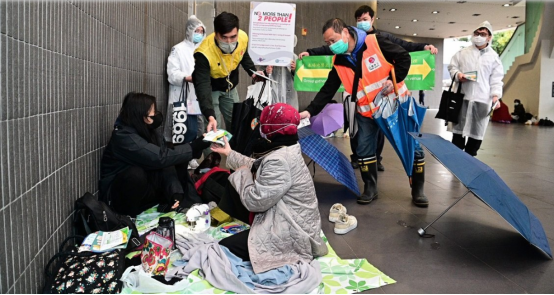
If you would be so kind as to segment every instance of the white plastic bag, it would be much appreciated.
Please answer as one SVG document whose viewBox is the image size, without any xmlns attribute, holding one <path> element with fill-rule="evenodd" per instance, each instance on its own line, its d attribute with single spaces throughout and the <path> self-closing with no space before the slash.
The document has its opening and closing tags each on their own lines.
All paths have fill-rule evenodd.
<svg viewBox="0 0 554 295">
<path fill-rule="evenodd" d="M 172 285 L 167 285 L 152 278 L 149 274 L 145 273 L 141 266 L 132 266 L 127 268 L 120 279 L 123 283 L 125 288 L 128 288 L 134 291 L 137 291 L 141 293 L 153 293 L 157 294 L 162 293 L 167 293 L 181 291 L 185 290 L 189 285 L 188 279 L 184 279 Z"/>
<path fill-rule="evenodd" d="M 254 104 L 258 109 L 262 110 L 266 106 L 272 104 L 272 100 L 271 81 L 264 80 L 247 87 L 247 98 L 254 98 Z"/>
</svg>

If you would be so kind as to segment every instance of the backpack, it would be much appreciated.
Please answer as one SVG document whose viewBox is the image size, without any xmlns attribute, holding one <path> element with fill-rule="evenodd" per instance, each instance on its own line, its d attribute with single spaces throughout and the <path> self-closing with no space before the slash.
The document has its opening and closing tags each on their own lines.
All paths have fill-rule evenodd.
<svg viewBox="0 0 554 295">
<path fill-rule="evenodd" d="M 75 242 L 83 241 L 84 236 L 72 236 L 63 241 L 60 246 L 59 252 L 50 259 L 45 268 L 45 277 L 46 281 L 42 291 L 45 294 L 71 294 L 78 293 L 113 294 L 121 292 L 122 284 L 120 279 L 125 269 L 125 264 L 123 251 L 117 249 L 113 251 L 101 253 L 85 252 L 78 253 L 76 244 L 65 249 L 66 242 L 75 238 Z M 51 265 L 54 265 L 51 272 Z"/>
<path fill-rule="evenodd" d="M 90 193 L 88 191 L 87 193 L 75 201 L 75 207 L 73 223 L 75 234 L 86 235 L 98 231 L 114 231 L 126 227 L 132 230 L 128 245 L 127 246 L 127 250 L 133 249 L 142 245 L 137 229 L 133 221 L 129 216 L 116 214 L 108 205 L 98 199 Z"/>
</svg>

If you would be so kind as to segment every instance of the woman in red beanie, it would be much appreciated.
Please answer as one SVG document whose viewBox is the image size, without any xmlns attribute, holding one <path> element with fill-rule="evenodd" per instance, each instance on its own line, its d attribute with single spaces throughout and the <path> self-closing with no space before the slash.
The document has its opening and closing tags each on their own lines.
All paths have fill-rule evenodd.
<svg viewBox="0 0 554 295">
<path fill-rule="evenodd" d="M 212 145 L 213 151 L 227 156 L 227 166 L 236 171 L 228 177 L 230 183 L 238 193 L 242 204 L 248 211 L 256 213 L 250 229 L 219 241 L 224 246 L 236 255 L 246 261 L 251 261 L 255 274 L 286 265 L 301 262 L 310 263 L 314 257 L 326 255 L 329 251 L 320 236 L 321 222 L 314 185 L 308 169 L 304 162 L 298 142 L 297 127 L 300 121 L 300 114 L 291 106 L 283 103 L 279 103 L 265 107 L 260 118 L 260 133 L 263 137 L 253 147 L 253 158 L 244 156 L 232 150 L 226 140 L 224 147 Z"/>
</svg>

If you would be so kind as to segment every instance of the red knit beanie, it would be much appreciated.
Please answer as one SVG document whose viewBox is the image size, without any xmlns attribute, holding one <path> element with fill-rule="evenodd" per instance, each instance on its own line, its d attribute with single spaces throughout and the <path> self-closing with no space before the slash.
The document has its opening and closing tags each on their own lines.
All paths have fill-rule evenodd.
<svg viewBox="0 0 554 295">
<path fill-rule="evenodd" d="M 266 134 L 268 139 L 272 137 L 276 134 L 291 135 L 297 133 L 297 126 L 300 122 L 300 116 L 298 111 L 293 107 L 285 103 L 278 103 L 265 107 L 263 110 L 260 117 L 260 129 L 261 133 Z"/>
</svg>

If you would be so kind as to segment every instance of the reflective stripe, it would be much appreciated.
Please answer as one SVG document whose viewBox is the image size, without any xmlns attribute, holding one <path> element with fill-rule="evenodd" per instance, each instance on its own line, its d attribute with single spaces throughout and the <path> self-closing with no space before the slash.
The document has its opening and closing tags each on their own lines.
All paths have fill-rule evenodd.
<svg viewBox="0 0 554 295">
<path fill-rule="evenodd" d="M 383 79 L 370 85 L 364 87 L 364 89 L 358 92 L 357 93 L 357 98 L 361 98 L 362 97 L 367 93 L 371 93 L 373 91 L 383 87 L 383 84 L 387 81 L 388 77 L 387 77 Z"/>
</svg>

